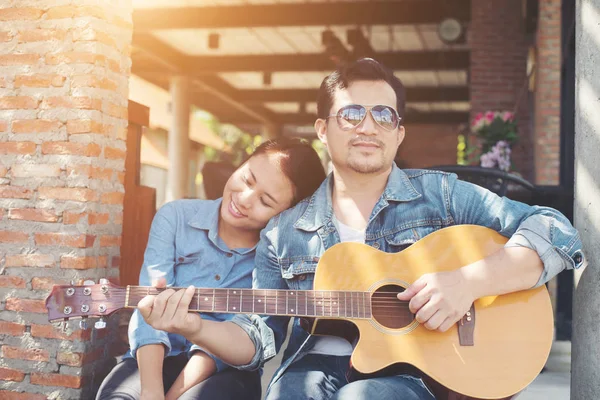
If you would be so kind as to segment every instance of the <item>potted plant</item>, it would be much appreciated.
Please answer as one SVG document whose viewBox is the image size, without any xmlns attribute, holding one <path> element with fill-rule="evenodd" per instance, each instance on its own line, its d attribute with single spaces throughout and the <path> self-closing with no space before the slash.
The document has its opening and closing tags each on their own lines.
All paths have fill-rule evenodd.
<svg viewBox="0 0 600 400">
<path fill-rule="evenodd" d="M 518 139 L 517 125 L 513 113 L 506 111 L 488 111 L 476 115 L 471 124 L 471 131 L 475 134 L 478 139 L 481 151 L 479 159 L 481 167 L 496 168 L 506 171 L 509 171 L 511 167 L 511 147 Z"/>
</svg>

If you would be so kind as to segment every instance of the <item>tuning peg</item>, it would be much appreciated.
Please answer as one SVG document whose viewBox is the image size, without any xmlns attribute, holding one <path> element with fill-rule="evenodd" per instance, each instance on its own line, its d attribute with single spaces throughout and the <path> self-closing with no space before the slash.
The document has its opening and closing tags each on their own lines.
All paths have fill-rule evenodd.
<svg viewBox="0 0 600 400">
<path fill-rule="evenodd" d="M 88 327 L 88 322 L 86 316 L 79 321 L 79 328 L 82 330 L 86 330 Z"/>
<path fill-rule="evenodd" d="M 101 278 L 99 281 L 100 284 L 104 285 L 109 283 L 109 280 L 105 278 Z"/>
<path fill-rule="evenodd" d="M 94 325 L 95 329 L 102 329 L 106 328 L 106 323 L 103 317 L 101 317 Z"/>
<path fill-rule="evenodd" d="M 97 284 L 94 282 L 96 281 L 90 280 L 85 280 L 83 283 L 84 286 L 89 286 Z"/>
</svg>

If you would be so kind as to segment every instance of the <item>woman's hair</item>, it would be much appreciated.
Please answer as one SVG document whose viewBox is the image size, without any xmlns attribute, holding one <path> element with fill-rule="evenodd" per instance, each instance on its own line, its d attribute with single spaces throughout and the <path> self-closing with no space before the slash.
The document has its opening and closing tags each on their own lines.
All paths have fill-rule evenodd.
<svg viewBox="0 0 600 400">
<path fill-rule="evenodd" d="M 322 163 L 317 153 L 307 140 L 285 137 L 281 137 L 276 139 L 265 141 L 255 149 L 248 159 L 258 155 L 263 155 L 276 154 L 280 156 L 279 162 L 279 166 L 281 170 L 291 182 L 293 186 L 294 197 L 292 201 L 292 206 L 296 205 L 299 201 L 313 194 L 323 181 L 326 176 Z"/>
</svg>

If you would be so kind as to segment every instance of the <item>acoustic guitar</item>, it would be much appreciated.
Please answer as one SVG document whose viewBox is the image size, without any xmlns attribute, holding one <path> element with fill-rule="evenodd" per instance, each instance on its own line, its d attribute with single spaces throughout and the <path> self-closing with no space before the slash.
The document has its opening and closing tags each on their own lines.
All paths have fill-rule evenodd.
<svg viewBox="0 0 600 400">
<path fill-rule="evenodd" d="M 544 286 L 501 296 L 491 296 L 478 299 L 464 317 L 447 332 L 430 331 L 416 321 L 406 302 L 397 299 L 397 295 L 423 274 L 454 270 L 490 255 L 503 247 L 507 239 L 490 229 L 471 225 L 458 225 L 439 230 L 425 237 L 399 253 L 386 253 L 360 243 L 341 243 L 331 247 L 320 258 L 314 277 L 314 290 L 309 291 L 220 288 L 197 288 L 189 311 L 289 316 L 312 318 L 311 333 L 325 333 L 319 326 L 326 326 L 329 321 L 346 321 L 352 323 L 358 332 L 358 340 L 351 357 L 352 368 L 363 374 L 373 374 L 396 365 L 409 365 L 419 370 L 440 385 L 465 396 L 481 399 L 496 399 L 510 397 L 530 384 L 542 369 L 547 359 L 553 339 L 553 315 L 549 294 Z M 105 282 L 86 286 L 55 286 L 46 301 L 50 321 L 92 317 L 105 317 L 122 308 L 135 308 L 142 297 L 165 290 L 151 287 L 128 286 L 124 288 Z"/>
</svg>

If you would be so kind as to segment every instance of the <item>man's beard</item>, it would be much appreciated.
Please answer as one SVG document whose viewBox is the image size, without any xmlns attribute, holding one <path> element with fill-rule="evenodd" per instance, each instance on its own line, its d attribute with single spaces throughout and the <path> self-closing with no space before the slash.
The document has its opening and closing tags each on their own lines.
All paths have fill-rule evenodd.
<svg viewBox="0 0 600 400">
<path fill-rule="evenodd" d="M 371 174 L 380 172 L 386 168 L 385 162 L 383 153 L 378 157 L 373 157 L 373 159 L 367 160 L 356 160 L 349 156 L 347 160 L 347 164 L 349 168 L 356 172 L 364 174 Z"/>
</svg>

